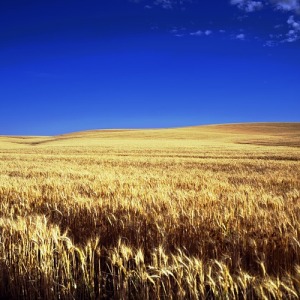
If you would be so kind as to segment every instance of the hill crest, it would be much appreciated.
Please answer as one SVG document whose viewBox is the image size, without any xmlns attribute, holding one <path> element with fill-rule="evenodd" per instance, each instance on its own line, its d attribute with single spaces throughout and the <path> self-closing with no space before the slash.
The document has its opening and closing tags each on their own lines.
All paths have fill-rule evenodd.
<svg viewBox="0 0 300 300">
<path fill-rule="evenodd" d="M 300 147 L 300 122 L 294 123 L 244 123 L 222 124 L 204 125 L 174 128 L 156 129 L 115 129 L 93 130 L 82 131 L 47 137 L 15 137 L 4 136 L 0 137 L 0 144 L 13 144 L 37 146 L 40 145 L 66 145 L 84 145 L 92 141 L 93 145 L 102 144 L 106 140 L 190 140 L 202 142 L 212 142 L 242 144 L 267 145 L 272 146 L 287 146 Z"/>
</svg>

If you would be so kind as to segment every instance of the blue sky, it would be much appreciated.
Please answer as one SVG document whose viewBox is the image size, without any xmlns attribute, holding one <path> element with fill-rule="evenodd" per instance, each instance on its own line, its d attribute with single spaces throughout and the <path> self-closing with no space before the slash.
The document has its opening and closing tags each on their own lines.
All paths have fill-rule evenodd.
<svg viewBox="0 0 300 300">
<path fill-rule="evenodd" d="M 0 134 L 51 135 L 80 130 L 107 128 L 141 128 L 168 127 L 220 123 L 268 121 L 300 121 L 300 0 L 266 0 L 262 1 L 234 0 L 140 0 L 56 1 L 25 1 L 3 0 L 0 4 L 0 92 L 1 105 Z"/>
</svg>

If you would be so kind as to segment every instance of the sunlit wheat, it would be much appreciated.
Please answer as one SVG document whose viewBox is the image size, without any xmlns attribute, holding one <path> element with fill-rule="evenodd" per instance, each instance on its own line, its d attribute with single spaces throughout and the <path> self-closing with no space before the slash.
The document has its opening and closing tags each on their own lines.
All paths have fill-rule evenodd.
<svg viewBox="0 0 300 300">
<path fill-rule="evenodd" d="M 300 159 L 299 125 L 293 132 L 288 127 L 281 136 L 272 126 L 265 132 L 262 124 L 257 132 L 251 126 L 243 130 L 239 127 L 201 129 L 197 128 L 158 131 L 92 132 L 52 138 L 31 138 L 26 141 L 0 137 L 0 298 L 17 299 L 297 299 L 300 294 Z"/>
</svg>

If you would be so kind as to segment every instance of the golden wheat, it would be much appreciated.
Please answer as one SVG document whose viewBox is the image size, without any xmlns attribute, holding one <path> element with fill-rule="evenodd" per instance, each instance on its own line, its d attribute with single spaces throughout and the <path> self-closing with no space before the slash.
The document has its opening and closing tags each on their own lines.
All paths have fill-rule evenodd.
<svg viewBox="0 0 300 300">
<path fill-rule="evenodd" d="M 20 138 L 0 137 L 0 298 L 14 299 L 298 299 L 300 294 L 300 175 L 299 124 L 255 124 L 249 125 L 235 125 L 165 130 L 90 132 L 57 137 L 40 137 Z"/>
</svg>

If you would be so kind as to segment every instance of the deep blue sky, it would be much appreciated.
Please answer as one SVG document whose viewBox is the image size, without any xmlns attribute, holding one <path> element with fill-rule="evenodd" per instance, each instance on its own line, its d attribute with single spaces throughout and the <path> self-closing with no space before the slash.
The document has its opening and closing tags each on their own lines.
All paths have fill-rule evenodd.
<svg viewBox="0 0 300 300">
<path fill-rule="evenodd" d="M 88 129 L 164 127 L 234 122 L 275 121 L 300 121 L 300 0 L 267 0 L 263 1 L 233 0 L 118 0 L 77 1 L 73 0 L 29 1 L 0 0 L 0 93 L 1 105 L 0 134 L 49 135 Z"/>
</svg>

